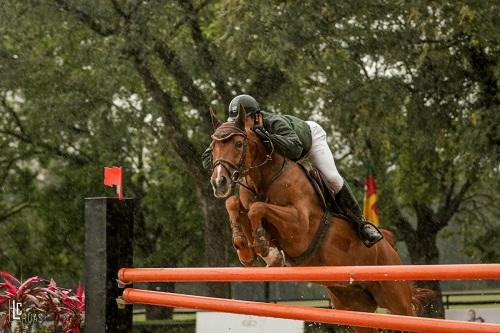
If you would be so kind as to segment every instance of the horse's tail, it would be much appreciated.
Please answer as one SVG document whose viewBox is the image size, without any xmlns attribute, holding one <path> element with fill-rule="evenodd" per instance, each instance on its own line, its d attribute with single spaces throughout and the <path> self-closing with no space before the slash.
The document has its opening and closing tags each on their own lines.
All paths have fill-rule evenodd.
<svg viewBox="0 0 500 333">
<path fill-rule="evenodd" d="M 417 315 L 421 314 L 423 311 L 425 306 L 426 306 L 435 298 L 436 294 L 433 290 L 425 288 L 420 288 L 412 287 L 412 300 L 411 302 L 415 311 Z"/>
</svg>

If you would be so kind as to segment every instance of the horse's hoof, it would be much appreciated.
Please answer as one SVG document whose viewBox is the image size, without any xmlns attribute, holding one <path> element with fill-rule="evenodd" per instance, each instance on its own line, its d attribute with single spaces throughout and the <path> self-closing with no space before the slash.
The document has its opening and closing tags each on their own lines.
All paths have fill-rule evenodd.
<svg viewBox="0 0 500 333">
<path fill-rule="evenodd" d="M 257 266 L 256 263 L 255 259 L 253 260 L 248 261 L 244 261 L 244 260 L 240 258 L 240 260 L 241 264 L 245 267 L 253 267 Z"/>
<path fill-rule="evenodd" d="M 242 251 L 238 250 L 237 251 L 238 257 L 241 263 L 246 267 L 251 267 L 256 266 L 255 261 L 256 261 L 256 257 L 255 254 L 251 253 L 250 253 L 245 256 Z"/>
<path fill-rule="evenodd" d="M 239 236 L 234 236 L 232 240 L 233 242 L 233 246 L 237 249 L 247 248 L 248 246 L 247 238 L 242 235 L 241 236 L 237 235 Z"/>
</svg>

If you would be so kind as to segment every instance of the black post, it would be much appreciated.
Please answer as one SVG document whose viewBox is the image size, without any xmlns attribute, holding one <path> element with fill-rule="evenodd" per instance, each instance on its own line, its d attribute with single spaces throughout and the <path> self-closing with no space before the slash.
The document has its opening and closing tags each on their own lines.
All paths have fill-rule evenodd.
<svg viewBox="0 0 500 333">
<path fill-rule="evenodd" d="M 266 281 L 265 283 L 264 281 L 264 296 L 265 302 L 269 303 L 270 301 L 270 282 Z"/>
<path fill-rule="evenodd" d="M 133 251 L 132 243 L 133 239 L 134 213 L 135 204 L 133 199 L 127 198 L 120 200 L 113 198 L 85 198 L 85 287 L 86 303 L 85 333 L 120 332 L 130 333 L 132 329 L 132 306 L 127 306 L 125 310 L 119 310 L 115 299 L 121 295 L 122 290 L 118 288 L 116 281 L 118 269 L 124 267 L 132 267 Z"/>
</svg>

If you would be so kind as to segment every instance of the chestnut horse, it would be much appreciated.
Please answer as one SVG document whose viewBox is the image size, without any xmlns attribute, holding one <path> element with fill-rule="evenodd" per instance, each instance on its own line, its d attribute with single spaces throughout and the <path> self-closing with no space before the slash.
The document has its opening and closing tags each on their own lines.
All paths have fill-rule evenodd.
<svg viewBox="0 0 500 333">
<path fill-rule="evenodd" d="M 359 239 L 352 225 L 342 217 L 328 215 L 302 167 L 278 154 L 272 147 L 266 146 L 252 130 L 254 122 L 253 117 L 246 117 L 244 110 L 240 105 L 236 121 L 221 124 L 217 121 L 216 130 L 212 137 L 212 170 L 211 183 L 216 197 L 227 198 L 226 205 L 232 232 L 232 241 L 242 265 L 253 266 L 257 257 L 261 257 L 269 266 L 282 266 L 292 264 L 307 266 L 401 265 L 400 258 L 391 245 L 384 239 L 368 249 Z M 415 315 L 414 305 L 418 304 L 417 298 L 412 295 L 411 284 L 404 281 L 374 282 L 352 283 L 324 282 L 335 309 L 374 312 L 378 306 L 386 308 L 394 314 L 407 315 Z M 377 332 L 376 329 L 358 328 L 357 332 Z M 239 196 L 231 195 L 237 184 L 239 185 Z M 330 225 L 322 229 L 321 224 Z M 323 235 L 318 240 L 318 233 Z"/>
</svg>

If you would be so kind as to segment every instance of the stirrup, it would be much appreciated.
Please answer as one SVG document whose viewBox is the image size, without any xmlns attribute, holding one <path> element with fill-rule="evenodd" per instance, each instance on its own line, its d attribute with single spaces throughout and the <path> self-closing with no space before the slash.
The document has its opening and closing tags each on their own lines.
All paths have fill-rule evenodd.
<svg viewBox="0 0 500 333">
<path fill-rule="evenodd" d="M 384 238 L 383 235 L 374 225 L 367 221 L 363 221 L 363 223 L 359 225 L 358 232 L 359 235 L 364 245 L 369 248 L 371 247 Z M 366 229 L 370 228 L 372 232 L 370 232 Z"/>
</svg>

